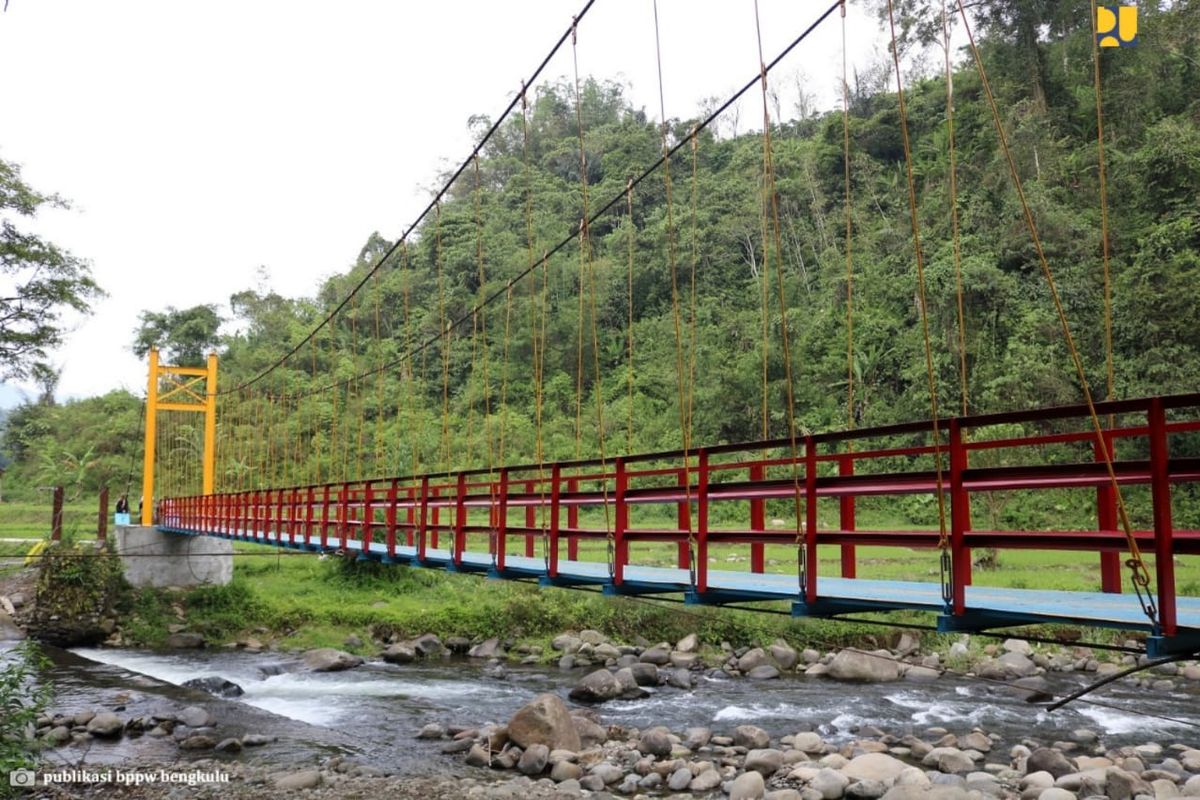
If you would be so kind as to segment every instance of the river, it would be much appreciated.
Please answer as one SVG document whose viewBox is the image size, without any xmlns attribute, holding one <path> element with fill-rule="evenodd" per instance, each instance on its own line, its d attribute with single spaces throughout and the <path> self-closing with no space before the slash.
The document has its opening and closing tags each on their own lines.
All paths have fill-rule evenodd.
<svg viewBox="0 0 1200 800">
<path fill-rule="evenodd" d="M 414 735 L 426 722 L 472 726 L 504 722 L 533 695 L 550 690 L 564 694 L 583 673 L 515 666 L 503 678 L 488 674 L 477 661 L 451 659 L 400 666 L 374 661 L 349 671 L 326 673 L 292 671 L 298 662 L 286 655 L 217 649 L 170 652 L 83 648 L 72 651 L 48 650 L 53 664 L 47 676 L 56 686 L 55 710 L 73 711 L 111 706 L 119 694 L 125 716 L 145 715 L 162 705 L 199 704 L 210 709 L 223 727 L 234 732 L 267 734 L 278 739 L 255 754 L 279 765 L 308 763 L 325 754 L 342 753 L 403 774 L 466 774 L 460 758 L 440 755 L 440 743 L 414 739 Z M 814 729 L 830 742 L 850 740 L 861 727 L 871 725 L 898 736 L 940 726 L 961 734 L 979 726 L 1011 746 L 1031 737 L 1048 742 L 1067 737 L 1077 727 L 1097 731 L 1109 747 L 1150 741 L 1200 743 L 1200 695 L 1194 687 L 1154 692 L 1121 683 L 1094 696 L 1106 706 L 1080 702 L 1053 713 L 1005 695 L 1002 688 L 948 675 L 933 683 L 844 684 L 822 678 L 788 677 L 772 681 L 702 678 L 691 691 L 663 687 L 641 700 L 608 702 L 598 709 L 605 723 L 643 728 L 662 724 L 677 732 L 691 726 L 707 726 L 720 733 L 750 722 L 777 736 Z M 91 743 L 87 761 L 175 759 L 172 743 L 142 739 Z M 186 680 L 216 675 L 239 684 L 246 694 L 232 701 L 179 686 Z M 1057 692 L 1079 687 L 1092 677 L 1078 674 L 1047 674 Z"/>
</svg>

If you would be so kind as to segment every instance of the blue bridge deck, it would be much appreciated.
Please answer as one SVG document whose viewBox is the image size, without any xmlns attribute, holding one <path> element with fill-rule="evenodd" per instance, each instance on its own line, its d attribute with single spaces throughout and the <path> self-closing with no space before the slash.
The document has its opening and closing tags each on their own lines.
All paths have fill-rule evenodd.
<svg viewBox="0 0 1200 800">
<path fill-rule="evenodd" d="M 795 575 L 708 570 L 709 591 L 696 593 L 687 569 L 627 565 L 623 582 L 615 585 L 604 562 L 559 560 L 555 576 L 550 575 L 545 559 L 507 554 L 504 569 L 499 571 L 488 553 L 466 551 L 457 565 L 448 549 L 428 548 L 420 559 L 416 547 L 397 545 L 391 558 L 384 543 L 374 541 L 366 549 L 357 541 L 349 551 L 369 560 L 453 571 L 485 573 L 496 579 L 535 580 L 544 586 L 597 587 L 609 595 L 683 594 L 687 603 L 720 605 L 738 602 L 790 601 L 794 616 L 828 617 L 859 612 L 913 610 L 938 613 L 938 628 L 944 631 L 977 631 L 1021 625 L 1051 623 L 1147 632 L 1147 650 L 1152 656 L 1200 651 L 1200 598 L 1178 597 L 1178 633 L 1171 637 L 1155 636 L 1134 594 L 966 586 L 966 614 L 948 615 L 937 583 L 818 576 L 816 603 L 804 603 Z M 201 533 L 180 527 L 158 526 L 162 532 L 184 535 L 203 535 L 312 552 L 338 553 L 339 545 L 295 542 L 241 533 L 233 534 Z"/>
</svg>

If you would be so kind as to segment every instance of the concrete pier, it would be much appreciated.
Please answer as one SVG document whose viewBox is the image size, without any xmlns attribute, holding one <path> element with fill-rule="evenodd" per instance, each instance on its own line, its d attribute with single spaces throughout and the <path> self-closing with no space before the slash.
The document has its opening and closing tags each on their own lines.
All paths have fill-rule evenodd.
<svg viewBox="0 0 1200 800">
<path fill-rule="evenodd" d="M 126 578 L 133 587 L 174 587 L 187 588 L 205 585 L 224 585 L 231 581 L 233 569 L 232 542 L 211 537 L 163 533 L 153 527 L 123 526 L 115 529 L 116 550 L 123 563 Z"/>
</svg>

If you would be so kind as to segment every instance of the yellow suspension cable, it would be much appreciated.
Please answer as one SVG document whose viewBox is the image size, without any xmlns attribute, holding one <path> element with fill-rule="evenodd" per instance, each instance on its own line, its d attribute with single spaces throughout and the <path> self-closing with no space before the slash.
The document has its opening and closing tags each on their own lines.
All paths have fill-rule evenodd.
<svg viewBox="0 0 1200 800">
<path fill-rule="evenodd" d="M 587 159 L 585 145 L 581 105 L 581 90 L 579 76 L 577 46 L 577 28 L 572 26 L 572 48 L 575 94 L 575 108 L 580 158 L 581 195 L 582 211 L 579 233 L 580 249 L 580 334 L 582 334 L 583 296 L 586 286 L 591 314 L 591 333 L 595 384 L 594 389 L 598 439 L 598 448 L 602 475 L 607 474 L 607 463 L 603 411 L 603 391 L 599 362 L 599 349 L 596 319 L 595 285 L 589 226 Z M 608 478 L 601 478 L 601 489 L 609 554 L 608 564 L 610 575 L 615 572 L 615 543 L 608 497 Z M 582 339 L 579 353 L 580 379 L 580 398 L 582 391 Z M 577 424 L 577 446 L 578 450 L 579 428 Z"/>
<path fill-rule="evenodd" d="M 1099 448 L 1104 458 L 1104 462 L 1113 491 L 1118 513 L 1130 555 L 1125 565 L 1130 569 L 1131 579 L 1144 612 L 1153 624 L 1157 624 L 1157 610 L 1150 592 L 1150 576 L 1136 540 L 1126 505 L 1114 467 L 1112 454 L 1105 444 L 1104 430 L 1098 415 L 1089 385 L 1052 272 L 1048 263 L 1026 195 L 1000 117 L 995 99 L 961 0 L 957 0 L 958 7 L 999 139 L 1042 272 L 1047 283 L 1060 324 L 1082 391 Z"/>
<path fill-rule="evenodd" d="M 807 545 L 809 536 L 816 537 L 816 531 L 807 531 L 801 518 L 802 492 L 799 477 L 798 458 L 799 452 L 796 419 L 792 364 L 782 259 L 781 227 L 775 177 L 768 96 L 768 75 L 762 48 L 761 27 L 758 2 L 754 3 L 757 42 L 760 62 L 760 81 L 763 109 L 764 216 L 770 214 L 770 223 L 764 221 L 764 230 L 769 224 L 777 262 L 776 275 L 781 328 L 781 346 L 785 372 L 786 402 L 795 518 L 796 522 L 795 541 L 797 546 L 799 573 L 802 591 L 807 592 Z M 764 246 L 764 276 L 768 274 L 771 248 Z"/>
<path fill-rule="evenodd" d="M 381 476 L 385 474 L 386 461 L 384 457 L 382 432 L 383 406 L 384 349 L 381 334 L 381 316 L 380 301 L 381 289 L 379 279 L 379 273 L 375 272 L 372 277 L 374 297 L 374 330 L 375 346 L 378 358 L 375 379 L 375 420 L 373 436 L 374 454 L 374 470 L 375 476 Z"/>
<path fill-rule="evenodd" d="M 924 268 L 924 259 L 920 237 L 920 230 L 905 100 L 895 30 L 892 0 L 888 0 L 888 10 L 892 53 L 897 85 L 899 118 L 905 160 L 909 207 L 917 276 L 918 297 L 924 349 L 924 354 L 932 421 L 939 534 L 939 548 L 942 552 L 941 564 L 943 600 L 950 602 L 953 581 L 953 565 L 949 556 L 950 542 L 946 514 L 937 382 L 933 364 Z"/>
<path fill-rule="evenodd" d="M 626 377 L 628 399 L 626 449 L 627 453 L 633 453 L 634 403 L 634 341 L 633 328 L 634 320 L 633 275 L 636 235 L 633 218 L 633 186 L 632 179 L 628 179 L 626 189 L 627 211 L 627 241 L 628 245 L 627 282 L 627 339 L 628 361 Z"/>
<path fill-rule="evenodd" d="M 949 201 L 951 216 L 951 231 L 956 291 L 958 348 L 959 353 L 960 398 L 963 417 L 969 414 L 969 386 L 967 364 L 965 311 L 964 302 L 964 286 L 961 261 L 960 223 L 958 209 L 956 141 L 954 121 L 953 76 L 950 54 L 950 33 L 946 8 L 943 4 L 942 11 L 942 20 L 945 62 L 944 67 L 946 86 L 946 107 L 949 161 Z"/>
<path fill-rule="evenodd" d="M 439 315 L 439 326 L 443 334 L 441 342 L 442 350 L 442 414 L 441 453 L 443 469 L 448 472 L 451 467 L 451 449 L 449 431 L 449 375 L 452 340 L 452 330 L 447 321 L 445 302 L 444 274 L 442 252 L 441 221 L 441 202 L 435 204 L 435 257 L 437 276 Z"/>
<path fill-rule="evenodd" d="M 1104 306 L 1104 331 L 1106 366 L 1106 399 L 1112 400 L 1115 396 L 1115 375 L 1113 337 L 1112 285 L 1110 263 L 1110 243 L 1108 223 L 1107 174 L 1106 164 L 1100 52 L 1098 44 L 1097 17 L 1097 3 L 1091 0 L 1092 45 L 1095 112 L 1097 127 L 1098 171 L 1100 199 Z M 1113 419 L 1111 414 L 1108 422 L 1112 428 Z"/>
<path fill-rule="evenodd" d="M 847 348 L 847 426 L 849 430 L 856 427 L 855 408 L 854 336 L 854 314 L 853 293 L 854 281 L 852 247 L 852 210 L 849 117 L 849 90 L 848 86 L 846 5 L 843 1 L 841 8 L 842 58 L 842 121 L 843 132 L 845 247 Z"/>
</svg>

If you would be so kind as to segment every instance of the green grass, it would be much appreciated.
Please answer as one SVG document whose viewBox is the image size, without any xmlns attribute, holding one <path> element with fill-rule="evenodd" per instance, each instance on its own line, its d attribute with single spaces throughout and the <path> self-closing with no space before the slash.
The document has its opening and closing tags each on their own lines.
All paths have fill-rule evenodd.
<svg viewBox="0 0 1200 800">
<path fill-rule="evenodd" d="M 35 539 L 47 537 L 51 529 L 51 503 L 48 497 L 45 502 L 8 502 L 0 503 L 0 539 L 9 538 Z M 63 510 L 63 521 L 64 533 L 73 533 L 84 538 L 93 538 L 96 532 L 98 507 L 94 502 L 66 503 Z"/>
</svg>

